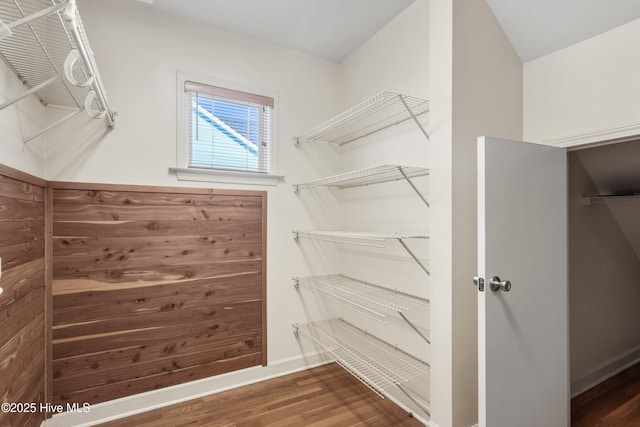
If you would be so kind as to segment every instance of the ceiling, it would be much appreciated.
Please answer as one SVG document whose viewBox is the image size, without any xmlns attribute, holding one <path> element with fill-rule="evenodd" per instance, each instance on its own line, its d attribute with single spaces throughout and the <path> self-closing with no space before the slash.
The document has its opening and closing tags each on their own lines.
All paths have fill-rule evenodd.
<svg viewBox="0 0 640 427">
<path fill-rule="evenodd" d="M 487 0 L 488 3 L 523 62 L 527 62 L 602 33 L 640 17 L 640 0 Z"/>
<path fill-rule="evenodd" d="M 415 0 L 179 0 L 137 0 L 169 13 L 193 19 L 231 32 L 238 33 L 339 63 L 407 7 Z"/>
<path fill-rule="evenodd" d="M 166 12 L 197 20 L 222 29 L 252 37 L 339 63 L 415 0 L 179 0 L 136 0 Z M 619 26 L 640 17 L 640 0 L 486 0 L 524 63 Z"/>
</svg>

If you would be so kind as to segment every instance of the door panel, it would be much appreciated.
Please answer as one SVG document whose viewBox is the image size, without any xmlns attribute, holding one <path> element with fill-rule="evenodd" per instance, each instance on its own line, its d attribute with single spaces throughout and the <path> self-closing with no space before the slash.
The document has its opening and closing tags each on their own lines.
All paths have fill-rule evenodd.
<svg viewBox="0 0 640 427">
<path fill-rule="evenodd" d="M 478 141 L 478 273 L 485 281 L 485 291 L 478 294 L 479 360 L 479 427 L 567 426 L 569 421 L 567 228 L 566 149 L 481 136 Z M 492 276 L 499 276 L 502 281 L 511 281 L 511 290 L 492 291 L 490 284 Z"/>
</svg>

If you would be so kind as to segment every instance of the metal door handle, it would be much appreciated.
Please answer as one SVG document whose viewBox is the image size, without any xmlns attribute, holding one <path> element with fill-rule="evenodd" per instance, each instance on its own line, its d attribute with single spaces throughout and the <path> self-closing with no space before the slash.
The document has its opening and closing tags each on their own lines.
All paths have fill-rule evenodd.
<svg viewBox="0 0 640 427">
<path fill-rule="evenodd" d="M 474 285 L 477 286 L 479 291 L 482 292 L 484 291 L 484 279 L 478 276 L 474 276 L 473 279 Z"/>
<path fill-rule="evenodd" d="M 503 281 L 502 282 L 498 276 L 493 276 L 491 279 L 490 283 L 490 287 L 493 292 L 495 292 L 501 290 L 505 292 L 509 292 L 511 288 L 511 283 L 507 280 Z"/>
</svg>

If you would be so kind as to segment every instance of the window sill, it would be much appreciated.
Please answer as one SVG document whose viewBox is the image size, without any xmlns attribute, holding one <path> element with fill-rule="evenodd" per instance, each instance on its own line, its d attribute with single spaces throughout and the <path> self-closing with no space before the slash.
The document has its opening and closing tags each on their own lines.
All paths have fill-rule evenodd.
<svg viewBox="0 0 640 427">
<path fill-rule="evenodd" d="M 193 168 L 186 168 L 170 167 L 169 171 L 176 174 L 178 181 L 185 181 L 210 182 L 224 183 L 256 185 L 275 186 L 280 182 L 284 180 L 284 176 L 250 172 L 231 171 Z"/>
</svg>

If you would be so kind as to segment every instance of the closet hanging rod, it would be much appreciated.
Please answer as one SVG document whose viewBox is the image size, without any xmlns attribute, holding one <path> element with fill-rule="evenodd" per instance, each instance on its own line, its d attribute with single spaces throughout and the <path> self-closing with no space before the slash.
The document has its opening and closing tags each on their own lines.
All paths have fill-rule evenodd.
<svg viewBox="0 0 640 427">
<path fill-rule="evenodd" d="M 633 201 L 640 202 L 640 194 L 632 194 L 630 195 L 605 195 L 583 196 L 582 199 L 582 204 L 585 206 L 589 206 L 592 204 L 604 204 L 610 201 L 614 201 L 633 202 Z"/>
</svg>

